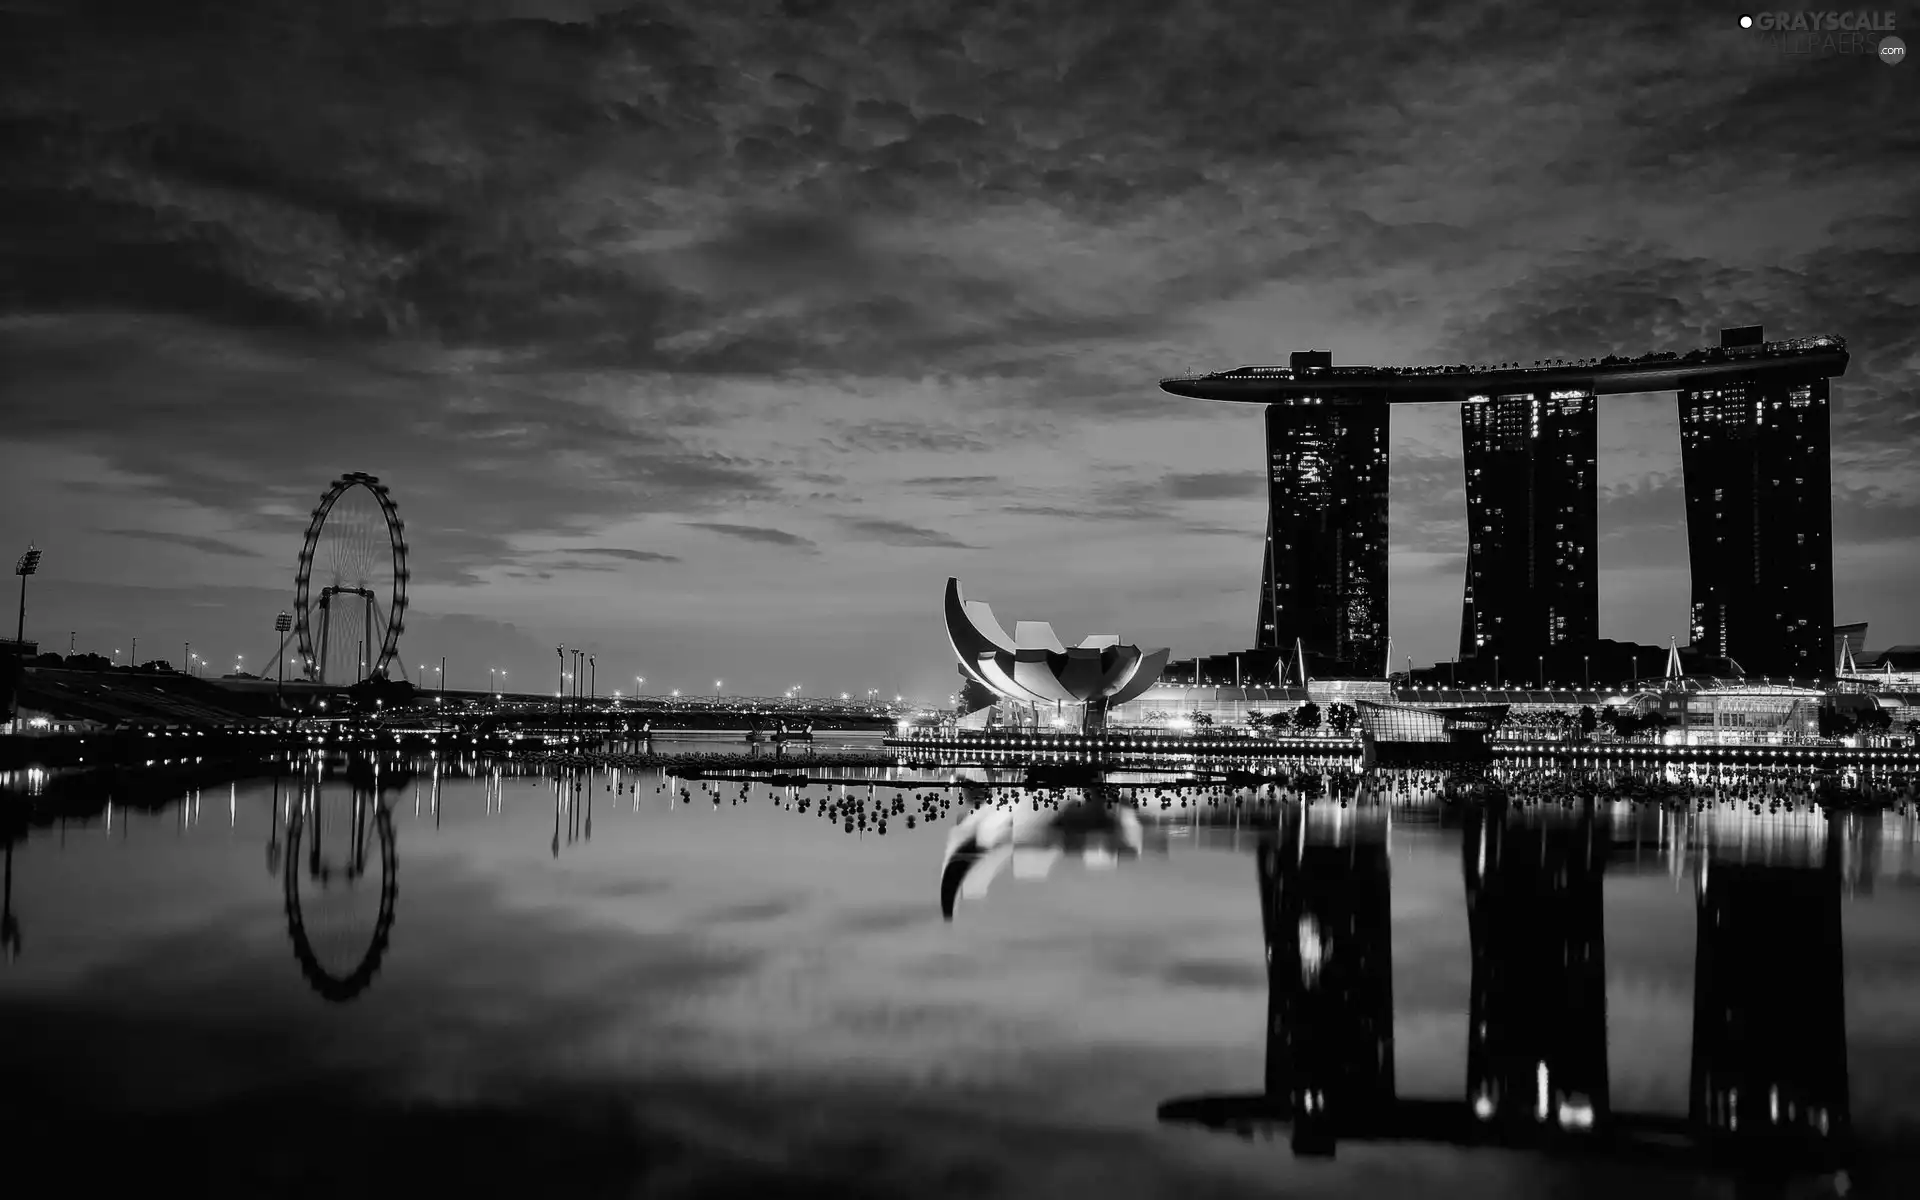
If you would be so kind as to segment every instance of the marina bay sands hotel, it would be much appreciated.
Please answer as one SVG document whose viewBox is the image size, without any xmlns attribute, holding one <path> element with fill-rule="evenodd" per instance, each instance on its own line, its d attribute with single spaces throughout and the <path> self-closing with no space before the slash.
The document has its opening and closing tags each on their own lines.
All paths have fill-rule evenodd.
<svg viewBox="0 0 1920 1200">
<path fill-rule="evenodd" d="M 1388 414 L 1391 403 L 1459 404 L 1463 430 L 1469 546 L 1460 636 L 1459 661 L 1511 675 L 1530 674 L 1537 659 L 1561 664 L 1598 640 L 1596 406 L 1599 396 L 1677 391 L 1691 575 L 1691 645 L 1753 677 L 1820 678 L 1835 671 L 1828 380 L 1843 374 L 1849 359 L 1843 339 L 1825 336 L 1770 342 L 1753 326 L 1724 330 L 1718 348 L 1586 360 L 1419 367 L 1335 367 L 1327 351 L 1293 353 L 1288 367 L 1249 367 L 1164 379 L 1160 387 L 1177 396 L 1266 405 L 1268 515 L 1255 647 L 1285 652 L 1296 645 L 1349 674 L 1376 675 L 1388 655 Z"/>
</svg>

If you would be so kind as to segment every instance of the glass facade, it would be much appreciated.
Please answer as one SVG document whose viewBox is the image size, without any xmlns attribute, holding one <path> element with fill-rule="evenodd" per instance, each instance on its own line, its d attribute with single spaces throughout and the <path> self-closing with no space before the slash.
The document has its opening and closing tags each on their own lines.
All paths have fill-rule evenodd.
<svg viewBox="0 0 1920 1200">
<path fill-rule="evenodd" d="M 1770 375 L 1680 391 L 1679 406 L 1692 589 L 1691 636 L 1693 645 L 1736 661 L 1749 677 L 1828 678 L 1834 674 L 1833 604 L 1828 386 L 1825 378 Z"/>
<path fill-rule="evenodd" d="M 1387 645 L 1388 553 L 1388 404 L 1381 394 L 1328 392 L 1324 394 L 1289 397 L 1266 408 L 1269 511 L 1255 647 L 1291 650 L 1298 642 L 1311 654 L 1338 661 L 1353 673 L 1371 674 L 1384 669 Z"/>
<path fill-rule="evenodd" d="M 1670 721 L 1668 736 L 1675 743 L 1691 745 L 1722 744 L 1800 743 L 1813 740 L 1818 734 L 1818 710 L 1827 697 L 1823 692 L 1805 689 L 1752 687 L 1705 691 L 1671 691 L 1646 694 L 1636 702 L 1636 707 L 1660 713 Z"/>
<path fill-rule="evenodd" d="M 1357 706 L 1361 726 L 1370 737 L 1382 742 L 1419 742 L 1438 743 L 1455 741 L 1460 734 L 1485 735 L 1497 728 L 1507 715 L 1507 707 L 1503 705 L 1432 707 L 1408 704 L 1361 701 Z"/>
<path fill-rule="evenodd" d="M 1461 405 L 1469 529 L 1469 552 L 1459 652 L 1463 660 L 1499 655 L 1518 670 L 1531 666 L 1536 656 L 1593 642 L 1598 634 L 1596 447 L 1597 433 L 1595 398 L 1587 388 L 1476 397 Z"/>
</svg>

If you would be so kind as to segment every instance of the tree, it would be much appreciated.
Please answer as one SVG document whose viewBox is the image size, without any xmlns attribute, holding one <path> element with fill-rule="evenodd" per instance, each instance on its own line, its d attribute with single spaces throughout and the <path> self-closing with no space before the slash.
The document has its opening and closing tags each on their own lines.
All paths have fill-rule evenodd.
<svg viewBox="0 0 1920 1200">
<path fill-rule="evenodd" d="M 1210 728 L 1214 722 L 1212 715 L 1205 712 L 1195 712 L 1192 717 L 1193 725 L 1197 728 Z"/>
<path fill-rule="evenodd" d="M 383 676 L 374 676 L 358 683 L 347 689 L 347 695 L 354 706 L 367 711 L 380 707 L 404 706 L 415 702 L 418 694 L 414 685 L 404 680 L 396 681 Z"/>
<path fill-rule="evenodd" d="M 17 690 L 24 673 L 24 664 L 17 655 L 0 656 L 0 714 L 11 714 L 15 710 Z"/>
<path fill-rule="evenodd" d="M 1321 716 L 1321 710 L 1315 702 L 1308 700 L 1295 710 L 1293 717 L 1293 723 L 1295 727 L 1304 731 L 1313 731 L 1319 728 Z"/>
<path fill-rule="evenodd" d="M 1582 738 L 1590 738 L 1597 728 L 1599 723 L 1597 714 L 1591 705 L 1581 707 L 1578 716 L 1578 727 Z"/>
<path fill-rule="evenodd" d="M 1329 706 L 1326 713 L 1326 723 L 1335 734 L 1343 736 L 1347 733 L 1357 715 L 1357 711 L 1350 705 L 1343 703 L 1336 703 Z"/>
<path fill-rule="evenodd" d="M 1822 705 L 1818 711 L 1818 733 L 1821 738 L 1844 738 L 1859 731 L 1859 721 L 1851 711 L 1841 710 L 1831 705 Z"/>
<path fill-rule="evenodd" d="M 976 680 L 968 679 L 963 683 L 959 696 L 958 712 L 971 713 L 994 704 L 1000 699 L 997 694 Z"/>
<path fill-rule="evenodd" d="M 1276 732 L 1284 732 L 1291 728 L 1293 721 L 1292 714 L 1284 710 L 1271 713 L 1266 719 L 1267 726 Z"/>
</svg>

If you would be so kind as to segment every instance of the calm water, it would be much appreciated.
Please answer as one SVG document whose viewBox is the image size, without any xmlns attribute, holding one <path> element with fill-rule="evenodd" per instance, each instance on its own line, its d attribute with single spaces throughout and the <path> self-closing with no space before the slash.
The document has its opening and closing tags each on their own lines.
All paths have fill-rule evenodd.
<svg viewBox="0 0 1920 1200">
<path fill-rule="evenodd" d="M 786 791 L 662 780 L 647 771 L 529 776 L 419 761 L 411 773 L 382 767 L 379 806 L 359 803 L 344 771 L 224 782 L 154 773 L 148 796 L 124 776 L 114 803 L 88 816 L 10 826 L 8 913 L 19 947 L 0 971 L 0 1076 L 16 1162 L 52 1155 L 75 1184 L 188 1178 L 215 1192 L 412 1190 L 665 1195 L 1264 1195 L 1734 1195 L 1725 1172 L 1445 1145 L 1343 1142 L 1332 1160 L 1293 1156 L 1286 1136 L 1246 1141 L 1156 1119 L 1175 1098 L 1264 1089 L 1269 989 L 1255 823 L 1152 801 L 1144 828 L 1060 834 L 1026 801 L 1008 869 L 973 871 L 943 919 L 942 870 L 963 804 L 926 816 L 909 788 L 880 786 L 917 818 L 848 834 L 817 799 L 866 789 L 820 786 L 803 814 Z M 1847 1095 L 1856 1136 L 1882 1162 L 1920 1128 L 1920 875 L 1911 816 L 1759 814 L 1728 804 L 1701 814 L 1622 804 L 1603 807 L 1604 1064 L 1613 1110 L 1686 1118 L 1693 1037 L 1699 871 L 1762 865 L 1828 879 L 1839 891 Z M 1291 836 L 1318 847 L 1377 844 L 1391 987 L 1392 1089 L 1403 1098 L 1461 1099 L 1467 1079 L 1474 968 L 1466 898 L 1477 833 L 1408 791 L 1383 805 L 1319 805 Z M 1507 853 L 1563 861 L 1566 817 L 1540 808 L 1516 815 Z M 1896 1165 L 1789 1182 L 1795 1194 L 1907 1194 Z M 1821 957 L 1788 920 L 1762 988 L 1801 986 Z M 91 785 L 33 780 L 80 810 Z"/>
</svg>

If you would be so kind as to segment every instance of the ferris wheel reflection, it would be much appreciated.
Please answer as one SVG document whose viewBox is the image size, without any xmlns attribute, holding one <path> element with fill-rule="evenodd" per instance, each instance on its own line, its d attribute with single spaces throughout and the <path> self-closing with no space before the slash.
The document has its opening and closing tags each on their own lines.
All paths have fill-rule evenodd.
<svg viewBox="0 0 1920 1200">
<path fill-rule="evenodd" d="M 397 892 L 397 853 L 390 807 L 381 800 L 377 777 L 362 779 L 353 771 L 345 781 L 326 781 L 317 774 L 299 780 L 283 801 L 278 778 L 267 858 L 269 872 L 282 874 L 289 934 L 297 961 L 308 984 L 327 1001 L 346 1002 L 369 988 L 388 949 Z"/>
</svg>

